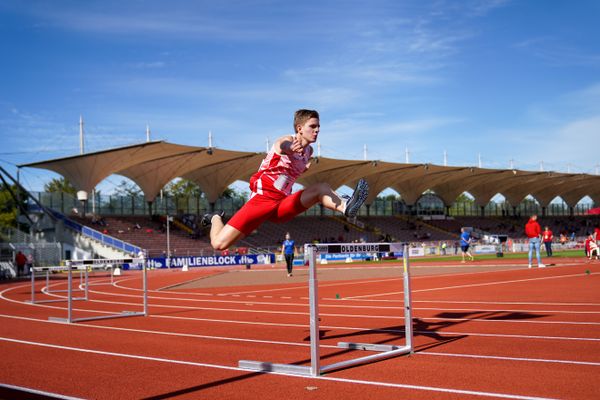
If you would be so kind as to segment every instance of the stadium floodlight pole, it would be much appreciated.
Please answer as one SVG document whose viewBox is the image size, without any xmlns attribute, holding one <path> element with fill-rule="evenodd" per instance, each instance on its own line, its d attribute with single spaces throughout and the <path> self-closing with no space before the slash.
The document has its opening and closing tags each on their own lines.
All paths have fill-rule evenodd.
<svg viewBox="0 0 600 400">
<path fill-rule="evenodd" d="M 80 154 L 84 154 L 84 127 L 83 129 L 84 124 L 82 115 L 80 115 L 80 120 L 79 124 L 80 132 Z"/>
<path fill-rule="evenodd" d="M 166 263 L 168 268 L 170 269 L 171 259 L 170 240 L 170 222 L 173 218 L 167 214 L 166 222 L 168 223 L 166 224 L 167 230 L 167 254 Z"/>
<path fill-rule="evenodd" d="M 94 187 L 92 190 L 92 214 L 95 215 L 96 213 L 96 190 Z"/>
</svg>

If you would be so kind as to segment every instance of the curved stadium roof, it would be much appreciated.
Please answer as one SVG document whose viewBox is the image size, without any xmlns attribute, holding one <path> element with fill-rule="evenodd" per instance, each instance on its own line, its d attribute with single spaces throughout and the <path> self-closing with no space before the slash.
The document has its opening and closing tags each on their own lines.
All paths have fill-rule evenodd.
<svg viewBox="0 0 600 400">
<path fill-rule="evenodd" d="M 415 204 L 425 190 L 432 190 L 441 198 L 446 206 L 450 206 L 461 193 L 468 192 L 474 196 L 476 205 L 484 206 L 498 193 L 502 194 L 510 204 L 517 205 L 528 195 L 534 196 L 543 207 L 547 205 L 558 195 L 570 206 L 575 206 L 579 200 L 588 195 L 596 204 L 600 204 L 600 176 L 596 175 L 502 169 L 491 169 L 471 167 L 442 166 L 431 164 L 411 164 L 374 161 L 343 160 L 320 157 L 314 159 L 310 168 L 296 181 L 303 186 L 318 182 L 328 182 L 334 189 L 344 185 L 353 187 L 358 179 L 365 177 L 371 188 L 366 204 L 370 204 L 383 189 L 391 188 L 399 192 L 407 205 Z M 257 169 L 265 153 L 244 152 L 212 148 L 173 144 L 163 141 L 153 141 L 139 144 L 56 159 L 25 164 L 19 166 L 52 170 L 67 179 L 79 190 L 91 192 L 95 186 L 110 175 L 117 174 L 128 177 L 141 188 L 147 201 L 153 201 L 163 187 L 172 180 L 179 177 L 194 181 L 206 194 L 209 202 L 215 202 L 219 196 L 229 185 L 238 180 L 247 181 Z"/>
</svg>

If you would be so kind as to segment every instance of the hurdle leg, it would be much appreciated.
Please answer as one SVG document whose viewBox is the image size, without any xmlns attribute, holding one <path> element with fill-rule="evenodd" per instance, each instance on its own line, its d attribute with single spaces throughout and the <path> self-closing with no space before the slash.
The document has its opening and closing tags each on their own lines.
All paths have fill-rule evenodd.
<svg viewBox="0 0 600 400">
<path fill-rule="evenodd" d="M 35 303 L 35 272 L 33 267 L 32 266 L 31 277 L 31 300 L 30 300 L 32 304 Z"/>
<path fill-rule="evenodd" d="M 413 332 L 412 305 L 412 295 L 410 273 L 409 248 L 407 244 L 405 244 L 403 250 L 403 262 L 404 270 L 403 274 L 404 288 L 404 300 L 405 322 L 405 331 L 406 347 L 410 349 L 410 354 L 414 354 L 413 339 Z"/>
<path fill-rule="evenodd" d="M 147 282 L 147 264 L 145 258 L 144 258 L 142 262 L 143 274 L 143 305 L 144 313 L 143 311 L 144 316 L 148 316 L 148 303 Z"/>
<path fill-rule="evenodd" d="M 89 277 L 88 268 L 86 268 L 84 274 L 85 277 L 84 282 L 84 299 L 85 301 L 89 300 Z"/>
<path fill-rule="evenodd" d="M 310 313 L 310 327 L 311 349 L 311 376 L 320 376 L 320 354 L 319 347 L 320 343 L 319 330 L 318 292 L 318 281 L 316 267 L 316 254 L 314 246 L 308 246 L 309 268 L 309 291 Z"/>
<path fill-rule="evenodd" d="M 72 321 L 72 296 L 73 298 L 72 291 L 72 266 L 69 262 L 68 265 L 68 286 L 67 290 L 68 302 L 68 313 L 67 322 L 71 323 Z"/>
<path fill-rule="evenodd" d="M 265 362 L 258 361 L 240 360 L 238 364 L 240 368 L 256 371 L 267 372 L 275 372 L 306 376 L 316 377 L 320 375 L 319 334 L 318 308 L 317 285 L 316 260 L 316 250 L 314 246 L 310 245 L 305 245 L 305 251 L 309 260 L 309 288 L 310 328 L 311 366 Z"/>
</svg>

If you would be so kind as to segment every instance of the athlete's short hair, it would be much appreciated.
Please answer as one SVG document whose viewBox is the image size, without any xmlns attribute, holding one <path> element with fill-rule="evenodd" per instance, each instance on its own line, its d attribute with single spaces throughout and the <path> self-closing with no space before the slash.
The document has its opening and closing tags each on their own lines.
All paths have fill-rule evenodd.
<svg viewBox="0 0 600 400">
<path fill-rule="evenodd" d="M 294 117 L 294 132 L 296 133 L 298 132 L 297 127 L 298 125 L 302 125 L 307 121 L 312 118 L 315 118 L 320 119 L 319 114 L 316 110 L 300 109 L 295 112 Z"/>
</svg>

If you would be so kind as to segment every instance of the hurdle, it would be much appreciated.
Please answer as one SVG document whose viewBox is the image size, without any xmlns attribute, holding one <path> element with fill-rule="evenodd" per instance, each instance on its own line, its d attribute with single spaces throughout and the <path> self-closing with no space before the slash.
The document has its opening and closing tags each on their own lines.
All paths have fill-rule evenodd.
<svg viewBox="0 0 600 400">
<path fill-rule="evenodd" d="M 63 266 L 52 266 L 48 267 L 31 267 L 31 297 L 28 302 L 32 304 L 37 304 L 59 302 L 63 302 L 65 299 L 55 299 L 37 300 L 35 294 L 35 278 L 36 280 L 35 272 L 45 272 L 46 283 L 45 290 L 46 294 L 64 293 L 68 292 L 68 289 L 62 290 L 52 290 L 50 283 L 50 273 L 59 272 L 66 272 L 69 267 Z M 72 291 L 84 292 L 84 297 L 73 297 L 73 301 L 80 300 L 88 300 L 88 293 L 87 289 L 88 277 L 88 272 L 87 268 L 77 268 L 80 275 L 80 286 L 84 286 L 84 289 L 77 289 Z M 85 273 L 85 281 L 82 279 Z"/>
<path fill-rule="evenodd" d="M 309 296 L 310 318 L 310 366 L 264 362 L 259 361 L 239 360 L 239 368 L 255 371 L 317 377 L 324 373 L 349 367 L 381 360 L 405 354 L 410 354 L 414 353 L 410 277 L 409 252 L 407 243 L 352 243 L 342 244 L 337 243 L 333 244 L 305 244 L 305 252 L 308 256 L 309 266 Z M 362 350 L 378 352 L 377 354 L 373 354 L 332 364 L 321 366 L 320 360 L 319 337 L 318 282 L 316 264 L 316 253 L 331 254 L 337 254 L 363 252 L 369 253 L 376 252 L 399 252 L 403 254 L 404 313 L 405 327 L 405 346 L 362 343 L 338 342 L 337 347 L 352 350 Z"/>
<path fill-rule="evenodd" d="M 67 271 L 67 318 L 53 317 L 47 318 L 51 321 L 72 323 L 96 320 L 137 316 L 148 316 L 147 269 L 145 258 L 124 258 L 122 259 L 103 259 L 81 260 L 70 260 L 66 261 L 67 266 L 53 267 L 36 267 L 34 271 L 46 271 L 47 287 L 49 273 L 55 271 Z M 73 301 L 80 300 L 89 300 L 89 286 L 90 286 L 88 270 L 93 269 L 105 268 L 106 264 L 111 266 L 111 285 L 113 282 L 113 266 L 116 264 L 137 264 L 142 266 L 142 276 L 143 308 L 143 312 L 124 311 L 120 313 L 99 316 L 78 318 L 73 318 Z M 76 290 L 73 289 L 73 271 L 80 271 L 80 286 L 83 286 L 84 297 L 74 297 L 73 294 Z M 64 301 L 64 299 L 40 300 L 35 300 L 35 274 L 32 273 L 31 304 Z M 83 273 L 86 279 L 83 282 L 81 276 Z"/>
</svg>

